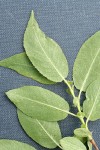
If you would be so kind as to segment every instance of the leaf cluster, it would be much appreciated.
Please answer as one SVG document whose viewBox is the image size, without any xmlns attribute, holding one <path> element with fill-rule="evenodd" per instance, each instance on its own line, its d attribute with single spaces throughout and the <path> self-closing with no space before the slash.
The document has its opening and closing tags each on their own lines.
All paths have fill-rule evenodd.
<svg viewBox="0 0 100 150">
<path fill-rule="evenodd" d="M 67 91 L 73 98 L 73 104 L 77 109 L 77 114 L 70 112 L 70 108 L 68 102 L 58 95 L 50 91 L 37 86 L 26 86 L 6 92 L 6 94 L 11 101 L 16 105 L 17 109 L 18 118 L 21 125 L 25 132 L 35 141 L 44 147 L 51 149 L 57 147 L 63 150 L 92 150 L 92 144 L 96 150 L 100 150 L 99 149 L 94 141 L 92 134 L 88 127 L 88 121 L 94 121 L 100 118 L 100 102 L 99 104 L 100 96 L 100 35 L 100 31 L 97 32 L 86 41 L 82 46 L 76 58 L 73 69 L 73 81 L 69 81 L 66 79 L 68 75 L 68 64 L 67 60 L 62 51 L 60 47 L 55 41 L 48 37 L 41 31 L 32 11 L 24 36 L 24 40 L 23 44 L 25 49 L 25 52 L 15 55 L 1 61 L 0 62 L 0 66 L 6 67 L 16 71 L 20 74 L 33 79 L 43 84 L 55 84 L 59 82 L 64 82 L 68 87 Z M 81 124 L 80 128 L 75 129 L 74 132 L 73 137 L 66 137 L 62 138 L 61 132 L 59 127 L 58 122 L 66 118 L 69 114 L 80 119 Z M 13 146 L 13 150 L 17 150 L 19 146 L 26 150 L 34 149 L 28 145 L 8 140 L 0 140 L 0 147 L 5 150 L 8 149 L 12 150 L 12 144 Z M 83 91 L 85 94 L 85 98 L 82 106 L 80 105 L 81 95 Z M 75 87 L 80 91 L 77 97 L 75 94 Z"/>
</svg>

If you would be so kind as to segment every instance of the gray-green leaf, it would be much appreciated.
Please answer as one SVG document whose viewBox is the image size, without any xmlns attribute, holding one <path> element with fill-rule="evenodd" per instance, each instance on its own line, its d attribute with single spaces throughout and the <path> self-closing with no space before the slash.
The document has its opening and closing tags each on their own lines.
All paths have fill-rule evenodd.
<svg viewBox="0 0 100 150">
<path fill-rule="evenodd" d="M 18 117 L 21 125 L 27 134 L 35 141 L 41 145 L 47 148 L 54 148 L 58 146 L 59 145 L 59 141 L 61 138 L 61 133 L 57 122 L 50 122 L 42 121 L 35 119 L 32 118 L 27 116 L 20 111 L 18 109 L 17 113 L 18 111 Z"/>
<path fill-rule="evenodd" d="M 92 137 L 92 135 L 90 131 L 85 128 L 78 128 L 74 130 L 74 134 L 79 137 L 90 137 L 88 138 Z"/>
<path fill-rule="evenodd" d="M 86 150 L 86 147 L 85 146 L 81 141 L 74 137 L 66 137 L 62 139 L 61 138 L 60 143 L 63 148 L 63 150 Z"/>
<path fill-rule="evenodd" d="M 86 91 L 87 88 L 89 84 L 95 80 L 96 78 L 100 76 L 100 62 L 99 64 L 100 60 L 100 31 L 97 32 L 84 43 L 80 49 L 80 50 L 74 64 L 73 73 L 73 77 L 74 83 L 77 89 L 80 89 L 80 91 Z"/>
<path fill-rule="evenodd" d="M 50 80 L 55 82 L 59 82 L 63 81 L 68 74 L 68 66 L 67 61 L 61 49 L 57 43 L 45 35 L 40 29 L 37 22 L 36 21 L 34 17 L 34 15 L 33 11 L 32 11 L 29 22 L 24 35 L 24 45 L 26 52 L 27 55 L 32 63 L 37 69 L 38 71 Z"/>
<path fill-rule="evenodd" d="M 0 66 L 6 67 L 12 69 L 16 71 L 20 74 L 30 78 L 32 78 L 32 79 L 44 84 L 53 84 L 53 82 L 44 77 L 42 74 L 41 75 L 37 69 L 35 69 L 35 68 L 29 60 L 26 54 L 24 53 L 19 53 L 21 54 L 17 54 L 1 61 L 0 62 Z"/>
<path fill-rule="evenodd" d="M 100 79 L 97 80 L 90 84 L 86 92 L 86 99 L 83 104 L 83 110 L 85 114 L 85 115 L 87 118 L 87 120 L 96 121 L 94 120 L 100 119 Z"/>
<path fill-rule="evenodd" d="M 67 117 L 69 109 L 69 105 L 68 104 L 63 98 L 56 94 L 48 90 L 44 89 L 40 87 L 34 86 L 25 86 L 20 88 L 11 90 L 6 93 L 10 100 L 23 112 L 27 115 L 33 117 L 33 118 L 48 121 L 56 121 L 61 120 Z"/>
<path fill-rule="evenodd" d="M 11 140 L 1 139 L 0 142 L 0 150 L 37 150 L 35 148 L 27 144 L 23 143 L 13 140 Z"/>
</svg>

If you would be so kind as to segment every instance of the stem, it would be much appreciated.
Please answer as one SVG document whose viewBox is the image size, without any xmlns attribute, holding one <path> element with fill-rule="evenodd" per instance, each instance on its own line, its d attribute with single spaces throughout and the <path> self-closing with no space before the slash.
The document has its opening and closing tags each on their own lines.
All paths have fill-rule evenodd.
<svg viewBox="0 0 100 150">
<path fill-rule="evenodd" d="M 84 124 L 85 128 L 89 130 L 88 127 L 88 118 L 85 124 L 84 117 L 82 115 L 78 116 L 70 112 L 67 113 L 71 115 L 79 118 L 83 126 Z M 80 103 L 80 99 L 82 91 L 80 91 L 78 96 L 78 100 L 77 107 L 79 113 L 82 113 Z M 64 81 L 66 85 L 67 83 L 68 88 L 69 88 L 71 93 L 73 97 L 73 98 L 77 98 L 76 97 L 72 88 L 68 82 L 68 81 L 64 79 L 63 81 Z M 99 150 L 99 149 L 94 139 L 90 140 L 91 143 L 95 149 L 95 150 Z"/>
<path fill-rule="evenodd" d="M 81 118 L 79 118 L 82 124 L 85 125 L 84 119 L 80 117 Z"/>
<path fill-rule="evenodd" d="M 78 103 L 77 107 L 79 112 L 81 112 L 80 104 L 80 100 L 78 98 Z"/>
<path fill-rule="evenodd" d="M 82 123 L 82 124 L 86 126 L 86 129 L 90 130 L 88 128 L 88 120 L 90 119 L 87 119 L 86 124 L 83 117 L 84 116 L 80 116 L 79 118 Z M 94 140 L 93 138 L 92 140 L 90 140 L 91 143 L 95 149 L 95 150 L 99 150 L 99 149 L 95 141 Z M 81 112 L 80 105 L 80 99 L 81 93 L 80 91 L 78 98 L 79 101 L 77 107 L 79 112 Z"/>
<path fill-rule="evenodd" d="M 81 93 L 80 91 L 78 98 L 77 108 L 79 113 L 82 113 L 80 103 L 80 99 Z M 84 120 L 84 117 L 82 116 L 77 117 L 79 118 L 82 124 L 86 126 L 87 130 L 88 128 L 86 125 L 86 124 Z"/>
<path fill-rule="evenodd" d="M 90 141 L 95 149 L 95 150 L 99 150 L 99 149 L 95 141 L 94 140 L 93 138 L 91 141 L 90 139 Z"/>
<path fill-rule="evenodd" d="M 78 117 L 83 125 L 85 125 L 85 122 L 83 116 L 80 116 Z M 80 114 L 82 112 L 80 106 L 80 101 L 79 100 L 77 107 Z"/>
<path fill-rule="evenodd" d="M 74 99 L 76 97 L 72 88 L 68 82 L 68 81 L 64 79 L 63 81 L 66 83 L 69 88 L 71 93 Z M 82 116 L 79 117 L 76 115 L 72 113 L 68 112 L 68 114 L 73 115 L 71 116 L 78 117 L 79 118 L 82 124 L 85 124 L 84 120 Z M 80 103 L 80 99 L 79 98 L 78 106 L 77 107 L 79 112 L 81 113 Z"/>
<path fill-rule="evenodd" d="M 74 99 L 76 97 L 73 90 L 67 80 L 64 79 L 64 81 L 67 85 L 68 86 L 73 97 Z M 79 112 L 81 113 L 80 102 L 80 98 L 81 92 L 78 97 L 79 102 L 78 103 L 77 107 Z M 80 119 L 81 123 L 85 125 L 85 122 L 82 116 L 79 116 L 81 117 L 77 117 Z M 71 115 L 76 117 L 78 116 L 72 113 L 68 113 Z"/>
<path fill-rule="evenodd" d="M 73 97 L 74 99 L 75 97 L 75 96 L 74 92 L 72 88 L 68 82 L 68 81 L 64 79 L 62 80 L 66 83 L 64 84 L 68 84 L 66 85 L 68 86 Z"/>
</svg>

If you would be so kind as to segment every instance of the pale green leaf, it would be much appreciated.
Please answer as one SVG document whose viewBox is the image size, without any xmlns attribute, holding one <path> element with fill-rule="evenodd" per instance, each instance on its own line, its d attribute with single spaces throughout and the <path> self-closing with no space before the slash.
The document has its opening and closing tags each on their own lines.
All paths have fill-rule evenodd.
<svg viewBox="0 0 100 150">
<path fill-rule="evenodd" d="M 37 150 L 35 148 L 27 144 L 23 143 L 13 140 L 1 139 L 0 142 L 0 150 Z"/>
<path fill-rule="evenodd" d="M 35 68 L 29 60 L 26 54 L 24 53 L 19 53 L 21 54 L 17 54 L 1 61 L 0 62 L 0 66 L 6 67 L 16 71 L 20 74 L 30 78 L 32 78 L 32 79 L 44 84 L 53 84 L 53 82 L 44 77 L 42 74 L 41 75 L 37 69 L 35 69 Z"/>
<path fill-rule="evenodd" d="M 74 135 L 74 137 L 81 141 L 81 142 L 85 144 L 87 141 L 87 137 L 81 137 Z"/>
<path fill-rule="evenodd" d="M 18 117 L 21 125 L 27 134 L 35 141 L 41 145 L 48 148 L 54 148 L 58 146 L 59 145 L 59 141 L 61 138 L 61 133 L 57 122 L 50 122 L 42 121 L 35 119 L 32 118 L 27 116 L 20 111 L 18 109 L 17 113 L 18 111 Z"/>
<path fill-rule="evenodd" d="M 74 137 L 66 137 L 62 139 L 61 138 L 60 143 L 63 148 L 63 150 L 86 150 L 86 147 L 85 146 L 81 141 Z"/>
<path fill-rule="evenodd" d="M 12 90 L 11 90 L 6 93 L 10 100 L 23 112 L 29 116 L 30 116 L 37 119 L 49 121 L 56 121 L 64 119 L 69 114 L 67 114 L 69 109 L 69 105 L 68 104 L 63 98 L 56 94 L 48 90 L 44 89 L 40 87 L 34 86 L 25 86 L 20 88 Z"/>
<path fill-rule="evenodd" d="M 92 135 L 90 131 L 85 128 L 78 128 L 74 130 L 74 134 L 79 137 L 90 137 L 88 138 L 92 137 Z"/>
<path fill-rule="evenodd" d="M 57 43 L 45 35 L 40 29 L 34 17 L 34 15 L 33 11 L 32 11 L 29 22 L 28 23 L 24 36 L 24 45 L 26 52 L 27 55 L 32 63 L 37 69 L 38 71 L 50 80 L 55 82 L 59 82 L 63 81 L 68 74 L 68 66 L 67 61 L 61 49 Z"/>
<path fill-rule="evenodd" d="M 85 114 L 85 115 L 87 118 L 87 120 L 96 121 L 94 120 L 100 119 L 100 79 L 97 80 L 90 84 L 86 92 L 86 99 L 83 104 L 83 110 Z"/>
<path fill-rule="evenodd" d="M 90 141 L 87 142 L 88 148 L 88 150 L 92 150 L 92 145 Z"/>
<path fill-rule="evenodd" d="M 80 49 L 80 50 L 74 64 L 73 73 L 73 77 L 74 83 L 77 89 L 80 89 L 80 92 L 85 91 L 86 91 L 87 88 L 89 84 L 95 80 L 96 78 L 100 76 L 100 62 L 99 64 L 100 60 L 100 31 L 97 32 L 84 43 Z"/>
</svg>

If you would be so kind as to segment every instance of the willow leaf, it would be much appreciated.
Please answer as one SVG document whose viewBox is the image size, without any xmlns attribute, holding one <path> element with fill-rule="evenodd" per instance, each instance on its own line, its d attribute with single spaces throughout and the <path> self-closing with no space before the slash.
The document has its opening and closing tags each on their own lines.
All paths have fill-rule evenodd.
<svg viewBox="0 0 100 150">
<path fill-rule="evenodd" d="M 95 81 L 91 84 L 90 85 L 87 90 L 86 93 L 86 100 L 84 102 L 83 106 L 83 110 L 85 114 L 86 118 L 87 116 L 87 121 L 91 120 L 92 121 L 96 121 L 94 120 L 100 119 L 100 79 L 99 79 Z"/>
<path fill-rule="evenodd" d="M 92 135 L 89 130 L 88 130 L 85 128 L 78 128 L 74 130 L 74 134 L 79 137 L 90 137 L 88 138 L 92 137 Z"/>
<path fill-rule="evenodd" d="M 48 90 L 44 89 L 40 87 L 34 86 L 25 86 L 20 88 L 12 90 L 11 90 L 6 93 L 10 100 L 23 112 L 27 115 L 37 119 L 49 121 L 56 121 L 61 120 L 65 118 L 66 118 L 69 109 L 69 105 L 68 104 L 63 98 L 56 94 Z"/>
<path fill-rule="evenodd" d="M 0 62 L 0 66 L 2 66 L 8 68 L 9 68 L 16 71 L 20 74 L 30 78 L 32 78 L 32 79 L 44 84 L 53 84 L 53 82 L 44 77 L 42 74 L 41 75 L 37 69 L 35 69 L 35 68 L 30 61 L 25 53 L 19 53 L 21 54 L 17 54 L 1 61 Z"/>
<path fill-rule="evenodd" d="M 66 137 L 62 139 L 61 138 L 60 143 L 63 148 L 63 150 L 86 150 L 86 147 L 85 146 L 81 141 L 74 137 Z"/>
<path fill-rule="evenodd" d="M 74 83 L 77 89 L 80 89 L 80 92 L 85 91 L 86 91 L 87 88 L 89 84 L 93 82 L 96 78 L 100 76 L 100 62 L 99 64 L 100 60 L 100 31 L 97 32 L 84 43 L 80 49 L 80 50 L 74 64 L 73 73 L 73 77 Z"/>
<path fill-rule="evenodd" d="M 13 140 L 11 140 L 1 139 L 0 142 L 0 150 L 37 150 L 35 148 L 27 144 L 23 143 Z"/>
<path fill-rule="evenodd" d="M 18 109 L 17 113 L 18 111 L 18 115 L 19 121 L 22 127 L 25 131 L 31 138 L 42 146 L 48 148 L 54 148 L 58 146 L 59 145 L 59 141 L 61 138 L 61 133 L 58 125 L 57 122 L 51 122 L 41 121 L 37 119 L 32 119 L 34 118 L 29 117 L 20 111 Z"/>
<path fill-rule="evenodd" d="M 50 80 L 55 82 L 59 82 L 63 81 L 68 74 L 68 66 L 67 61 L 61 49 L 57 43 L 45 35 L 40 29 L 37 22 L 36 21 L 34 17 L 34 15 L 33 11 L 32 11 L 29 22 L 28 23 L 24 36 L 24 45 L 26 52 L 27 55 L 32 63 L 37 69 L 38 71 Z"/>
</svg>

